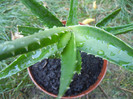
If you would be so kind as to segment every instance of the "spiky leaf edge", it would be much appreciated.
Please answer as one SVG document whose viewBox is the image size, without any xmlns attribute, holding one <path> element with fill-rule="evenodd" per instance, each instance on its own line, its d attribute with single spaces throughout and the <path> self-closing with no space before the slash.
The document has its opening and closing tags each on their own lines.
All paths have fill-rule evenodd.
<svg viewBox="0 0 133 99">
<path fill-rule="evenodd" d="M 127 44 L 115 36 L 108 32 L 103 30 L 103 29 L 91 26 L 72 26 L 70 27 L 74 33 L 76 37 L 76 42 L 78 50 L 80 50 L 86 52 L 86 53 L 95 55 L 114 63 L 115 64 L 119 65 L 128 70 L 129 70 L 133 71 L 133 48 L 131 47 Z"/>
<path fill-rule="evenodd" d="M 48 30 L 42 31 L 41 31 L 38 33 L 36 33 L 32 35 L 28 36 L 18 39 L 17 39 L 13 41 L 8 41 L 2 44 L 0 44 L 0 60 L 1 60 L 14 56 L 21 54 L 27 53 L 31 51 L 36 50 L 43 47 L 54 44 L 54 43 L 58 42 L 59 39 L 61 35 L 62 35 L 66 32 L 68 28 L 62 27 L 58 28 L 53 28 Z"/>
<path fill-rule="evenodd" d="M 75 72 L 74 73 L 76 61 L 76 46 L 75 37 L 73 33 L 70 35 L 72 35 L 70 40 L 64 49 L 61 55 L 61 71 L 60 84 L 58 98 L 61 98 L 69 87 L 69 85 L 71 82 L 73 76 Z"/>
<path fill-rule="evenodd" d="M 32 52 L 26 53 L 28 54 L 24 54 L 20 56 L 7 67 L 5 68 L 1 71 L 0 72 L 0 79 L 2 79 L 13 75 L 23 70 L 36 63 L 44 59 L 44 58 L 48 59 L 47 58 L 53 55 L 58 51 L 57 46 L 57 44 L 53 44 L 55 45 L 44 47 L 46 48 L 39 49 Z"/>
</svg>

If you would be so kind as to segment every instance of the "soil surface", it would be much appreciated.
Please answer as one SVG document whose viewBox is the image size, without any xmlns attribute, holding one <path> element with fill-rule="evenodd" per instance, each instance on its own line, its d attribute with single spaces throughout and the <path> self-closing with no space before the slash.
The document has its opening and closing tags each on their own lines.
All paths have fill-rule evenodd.
<svg viewBox="0 0 133 99">
<path fill-rule="evenodd" d="M 97 78 L 99 75 L 101 71 L 101 69 L 103 65 L 103 60 L 100 58 L 93 55 L 87 55 L 87 54 L 83 52 L 81 53 L 82 59 L 82 68 L 81 73 L 80 75 L 76 74 L 74 75 L 73 80 L 70 85 L 70 89 L 68 89 L 64 96 L 73 96 L 78 94 L 86 90 L 92 85 L 96 82 Z M 31 70 L 35 80 L 41 86 L 47 91 L 57 95 L 58 93 L 60 81 L 60 67 L 61 69 L 60 59 L 45 59 L 37 63 L 30 67 Z"/>
</svg>

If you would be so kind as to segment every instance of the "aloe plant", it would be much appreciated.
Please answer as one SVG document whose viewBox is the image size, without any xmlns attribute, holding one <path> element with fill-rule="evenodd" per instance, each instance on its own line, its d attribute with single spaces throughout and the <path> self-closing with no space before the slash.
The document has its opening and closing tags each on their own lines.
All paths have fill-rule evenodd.
<svg viewBox="0 0 133 99">
<path fill-rule="evenodd" d="M 46 29 L 41 28 L 22 26 L 18 26 L 18 31 L 25 37 L 17 39 L 13 41 L 8 41 L 2 44 L 0 44 L 0 61 L 14 56 L 20 55 L 18 58 L 7 67 L 1 71 L 0 72 L 0 79 L 2 79 L 10 76 L 19 72 L 45 58 L 61 58 L 61 71 L 60 86 L 59 91 L 58 98 L 62 97 L 63 95 L 69 87 L 69 85 L 72 80 L 74 73 L 76 73 L 80 74 L 81 66 L 82 62 L 81 61 L 81 56 L 79 52 L 80 51 L 81 51 L 101 57 L 128 70 L 133 71 L 133 48 L 117 37 L 114 35 L 117 35 L 129 31 L 133 30 L 133 23 L 126 25 L 114 27 L 107 27 L 106 25 L 119 13 L 121 9 L 118 9 L 114 11 L 108 15 L 94 26 L 90 26 L 84 25 L 86 26 L 76 25 L 78 24 L 78 20 L 76 16 L 77 10 L 78 0 L 71 0 L 70 10 L 67 22 L 66 27 L 61 27 L 63 26 L 59 19 L 57 18 L 46 8 L 34 0 L 21 0 L 23 4 L 31 10 L 35 15 L 39 17 L 44 24 L 44 26 L 46 26 L 50 29 L 44 30 Z"/>
</svg>

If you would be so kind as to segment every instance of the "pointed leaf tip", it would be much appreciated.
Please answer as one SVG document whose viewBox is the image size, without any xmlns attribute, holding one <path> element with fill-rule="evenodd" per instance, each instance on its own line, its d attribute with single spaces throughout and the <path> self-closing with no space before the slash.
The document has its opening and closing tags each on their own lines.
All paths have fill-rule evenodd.
<svg viewBox="0 0 133 99">
<path fill-rule="evenodd" d="M 78 0 L 71 0 L 70 9 L 69 14 L 66 25 L 68 26 L 73 25 L 77 25 L 78 24 L 77 13 L 78 4 Z"/>
<path fill-rule="evenodd" d="M 51 27 L 55 26 L 55 22 L 56 24 L 56 26 L 63 26 L 61 22 L 60 22 L 58 18 L 57 18 L 49 11 L 48 10 L 48 9 L 44 7 L 44 6 L 40 4 L 35 0 L 21 0 L 24 5 L 32 11 L 32 13 L 33 13 L 41 19 L 41 20 L 44 24 L 45 25 L 49 27 L 49 28 L 53 28 Z"/>
<path fill-rule="evenodd" d="M 106 16 L 104 17 L 106 18 L 104 18 L 97 23 L 96 25 L 97 27 L 101 27 L 105 26 L 114 19 L 121 10 L 121 8 L 120 8 L 116 10 Z"/>
<path fill-rule="evenodd" d="M 60 81 L 59 94 L 57 95 L 62 96 L 63 96 L 67 89 L 68 88 L 73 76 L 73 73 L 75 69 L 76 55 L 76 50 L 74 50 L 76 47 L 75 37 L 73 33 L 72 32 L 70 40 L 64 49 L 62 53 L 61 60 L 61 76 Z M 65 78 L 65 82 L 64 80 Z"/>
</svg>

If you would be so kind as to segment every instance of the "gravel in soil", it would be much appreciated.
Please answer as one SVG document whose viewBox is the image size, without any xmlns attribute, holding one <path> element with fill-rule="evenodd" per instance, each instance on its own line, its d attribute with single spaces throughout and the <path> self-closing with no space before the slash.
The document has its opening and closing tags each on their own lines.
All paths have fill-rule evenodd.
<svg viewBox="0 0 133 99">
<path fill-rule="evenodd" d="M 70 89 L 67 90 L 64 96 L 72 96 L 77 95 L 82 92 L 86 90 L 97 81 L 97 79 L 101 71 L 102 65 L 103 67 L 103 60 L 100 58 L 93 55 L 87 55 L 87 54 L 83 52 L 81 53 L 82 61 L 82 67 L 81 74 L 78 75 L 77 73 L 74 75 L 73 80 L 70 85 Z M 59 90 L 60 80 L 60 70 L 61 66 L 60 59 L 45 59 L 35 64 L 30 67 L 33 77 L 34 75 L 34 80 L 42 87 L 49 92 L 57 95 Z"/>
</svg>

